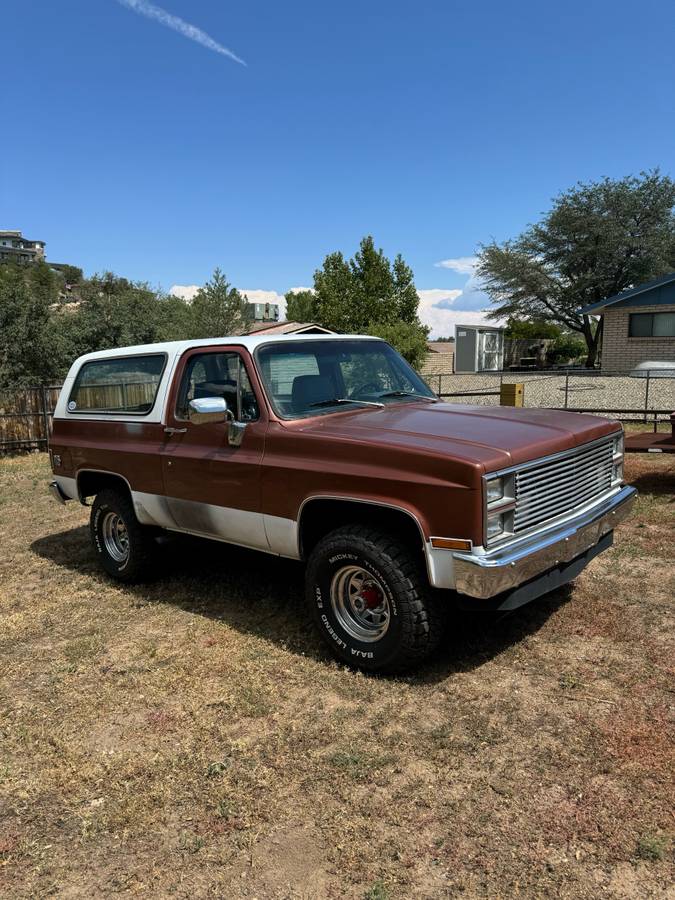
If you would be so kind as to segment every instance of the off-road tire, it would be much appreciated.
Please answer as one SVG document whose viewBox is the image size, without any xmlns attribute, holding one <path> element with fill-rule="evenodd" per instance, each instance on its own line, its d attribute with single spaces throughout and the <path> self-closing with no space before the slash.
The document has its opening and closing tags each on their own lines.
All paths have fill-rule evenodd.
<svg viewBox="0 0 675 900">
<path fill-rule="evenodd" d="M 331 651 L 339 660 L 366 671 L 388 673 L 399 673 L 417 666 L 436 649 L 444 633 L 445 605 L 430 588 L 422 564 L 397 538 L 378 529 L 361 525 L 340 527 L 326 536 L 316 545 L 309 558 L 306 573 L 306 600 L 316 626 Z M 385 590 L 389 608 L 389 624 L 385 633 L 377 640 L 360 641 L 346 630 L 335 611 L 331 596 L 331 585 L 336 583 L 345 566 L 359 567 L 371 574 Z"/>
<path fill-rule="evenodd" d="M 93 546 L 99 561 L 104 570 L 115 579 L 127 583 L 142 581 L 152 573 L 156 552 L 156 530 L 143 526 L 137 520 L 130 497 L 122 491 L 111 489 L 105 489 L 96 495 L 91 511 L 90 522 L 90 532 Z M 105 518 L 112 513 L 119 517 L 125 525 L 128 542 L 128 554 L 124 560 L 118 560 L 113 557 L 107 548 L 103 532 Z"/>
</svg>

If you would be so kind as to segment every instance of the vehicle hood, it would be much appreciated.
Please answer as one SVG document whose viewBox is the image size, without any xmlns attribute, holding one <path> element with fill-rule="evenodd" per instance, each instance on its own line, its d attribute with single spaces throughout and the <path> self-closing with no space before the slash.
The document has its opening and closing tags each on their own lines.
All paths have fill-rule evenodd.
<svg viewBox="0 0 675 900">
<path fill-rule="evenodd" d="M 523 409 L 410 401 L 388 405 L 383 409 L 362 408 L 334 413 L 294 423 L 304 432 L 308 431 L 335 440 L 372 443 L 375 447 L 385 445 L 417 449 L 421 452 L 440 454 L 482 466 L 485 471 L 492 471 L 572 448 L 618 430 L 616 422 L 594 416 L 546 409 Z"/>
</svg>

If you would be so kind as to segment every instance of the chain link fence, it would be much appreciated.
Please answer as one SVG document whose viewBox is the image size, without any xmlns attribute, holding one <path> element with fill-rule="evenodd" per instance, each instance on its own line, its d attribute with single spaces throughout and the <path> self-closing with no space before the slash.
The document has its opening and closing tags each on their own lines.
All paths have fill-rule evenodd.
<svg viewBox="0 0 675 900">
<path fill-rule="evenodd" d="M 501 384 L 524 383 L 524 406 L 532 408 L 550 408 L 602 414 L 628 420 L 642 421 L 667 419 L 675 409 L 675 369 L 669 370 L 646 370 L 638 376 L 619 372 L 577 371 L 479 373 L 471 374 L 437 373 L 425 376 L 427 381 L 440 396 L 453 402 L 490 406 L 499 406 Z"/>
<path fill-rule="evenodd" d="M 426 380 L 439 396 L 452 402 L 486 406 L 499 406 L 501 384 L 524 383 L 524 407 L 558 409 L 601 414 L 627 421 L 655 422 L 665 421 L 675 409 L 675 370 L 646 370 L 641 376 L 596 371 L 506 372 L 465 374 L 441 373 L 426 376 Z M 10 452 L 28 449 L 46 449 L 51 428 L 51 421 L 61 385 L 40 385 L 0 391 L 0 452 Z"/>
</svg>

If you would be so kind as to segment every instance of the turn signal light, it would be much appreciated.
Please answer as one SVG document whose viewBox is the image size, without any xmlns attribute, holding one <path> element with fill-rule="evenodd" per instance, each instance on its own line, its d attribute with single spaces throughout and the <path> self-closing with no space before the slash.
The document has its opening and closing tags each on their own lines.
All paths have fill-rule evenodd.
<svg viewBox="0 0 675 900">
<path fill-rule="evenodd" d="M 431 546 L 436 549 L 457 550 L 471 551 L 472 547 L 472 542 L 468 540 L 433 537 L 430 540 Z"/>
</svg>

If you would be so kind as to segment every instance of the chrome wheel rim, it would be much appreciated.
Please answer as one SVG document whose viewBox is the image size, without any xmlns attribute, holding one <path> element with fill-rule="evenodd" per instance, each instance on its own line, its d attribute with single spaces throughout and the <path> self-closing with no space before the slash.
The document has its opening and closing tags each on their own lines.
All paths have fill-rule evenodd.
<svg viewBox="0 0 675 900">
<path fill-rule="evenodd" d="M 102 535 L 105 548 L 112 559 L 119 563 L 125 562 L 129 555 L 129 541 L 128 532 L 123 519 L 116 513 L 111 511 L 105 514 L 102 524 Z"/>
<path fill-rule="evenodd" d="M 358 566 L 345 566 L 336 572 L 331 581 L 330 594 L 332 610 L 340 626 L 353 638 L 362 642 L 372 642 L 380 640 L 388 629 L 390 621 L 390 607 L 386 592 L 381 582 L 366 570 Z"/>
</svg>

